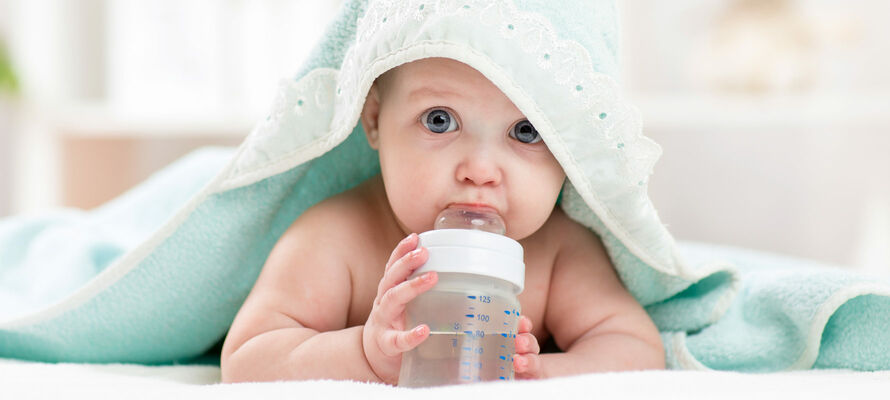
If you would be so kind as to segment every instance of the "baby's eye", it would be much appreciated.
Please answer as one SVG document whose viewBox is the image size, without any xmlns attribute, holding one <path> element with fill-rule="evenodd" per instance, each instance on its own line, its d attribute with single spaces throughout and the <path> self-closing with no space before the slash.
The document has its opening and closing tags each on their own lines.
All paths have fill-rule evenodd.
<svg viewBox="0 0 890 400">
<path fill-rule="evenodd" d="M 458 128 L 457 121 L 448 111 L 441 109 L 433 109 L 424 113 L 421 117 L 421 121 L 426 128 L 435 133 L 442 133 L 454 131 Z"/>
<path fill-rule="evenodd" d="M 514 125 L 509 132 L 509 136 L 523 143 L 530 144 L 539 143 L 542 139 L 538 132 L 528 120 L 522 120 Z"/>
</svg>

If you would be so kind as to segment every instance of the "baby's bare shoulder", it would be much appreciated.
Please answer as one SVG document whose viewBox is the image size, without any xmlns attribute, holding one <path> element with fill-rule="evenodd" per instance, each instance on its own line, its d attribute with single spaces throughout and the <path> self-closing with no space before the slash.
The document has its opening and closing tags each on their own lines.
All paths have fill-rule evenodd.
<svg viewBox="0 0 890 400">
<path fill-rule="evenodd" d="M 571 218 L 561 210 L 557 208 L 550 219 L 549 235 L 555 242 L 556 260 L 554 264 L 554 273 L 565 277 L 579 275 L 591 276 L 604 274 L 609 275 L 614 275 L 614 269 L 604 246 L 599 236 L 585 226 Z"/>
<path fill-rule="evenodd" d="M 600 238 L 589 229 L 560 212 L 555 225 L 563 242 L 559 247 L 550 288 L 545 322 L 558 346 L 563 349 L 569 349 L 580 340 L 601 335 L 623 334 L 636 337 L 654 345 L 657 354 L 661 354 L 658 332 L 645 310 L 625 288 Z"/>
<path fill-rule="evenodd" d="M 617 276 L 607 253 L 599 237 L 586 227 L 568 217 L 563 211 L 557 210 L 553 215 L 550 228 L 556 241 L 556 254 L 551 281 L 547 309 L 546 322 L 557 344 L 564 349 L 569 347 L 579 338 L 613 311 L 622 308 L 618 303 L 625 303 L 631 300 Z M 599 307 L 589 307 L 579 311 L 579 304 L 597 304 Z"/>
<path fill-rule="evenodd" d="M 340 329 L 345 326 L 352 289 L 352 276 L 349 266 L 353 258 L 362 252 L 360 241 L 355 240 L 355 236 L 367 223 L 365 213 L 367 207 L 360 193 L 348 191 L 324 200 L 306 210 L 298 217 L 278 240 L 269 255 L 248 301 L 256 303 L 259 308 L 277 310 L 302 325 L 321 331 Z"/>
<path fill-rule="evenodd" d="M 347 326 L 350 304 L 353 292 L 353 279 L 350 264 L 353 257 L 363 251 L 361 241 L 355 240 L 355 235 L 367 225 L 368 203 L 360 189 L 354 189 L 324 200 L 309 208 L 298 217 L 278 240 L 272 249 L 254 286 L 235 319 L 226 340 L 223 352 L 229 354 L 251 338 L 266 332 L 279 329 L 305 327 L 321 332 L 342 329 Z"/>
<path fill-rule="evenodd" d="M 376 245 L 380 235 L 380 200 L 376 197 L 371 183 L 366 183 L 326 199 L 311 207 L 298 217 L 279 241 L 279 246 L 297 246 L 323 257 L 334 258 L 330 261 L 351 269 L 359 265 L 363 265 L 368 256 L 377 252 Z"/>
<path fill-rule="evenodd" d="M 328 198 L 312 206 L 297 218 L 289 229 L 311 231 L 314 235 L 331 236 L 345 240 L 344 235 L 350 235 L 363 230 L 372 224 L 373 214 L 372 200 L 360 186 L 347 191 Z"/>
</svg>

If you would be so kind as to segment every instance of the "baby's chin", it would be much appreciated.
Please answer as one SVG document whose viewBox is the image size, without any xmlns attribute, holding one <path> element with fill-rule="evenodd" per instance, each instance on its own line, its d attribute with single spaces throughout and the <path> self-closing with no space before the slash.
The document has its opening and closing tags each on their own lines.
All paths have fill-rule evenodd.
<svg viewBox="0 0 890 400">
<path fill-rule="evenodd" d="M 505 220 L 506 228 L 506 236 L 518 241 L 525 239 L 533 235 L 544 227 L 550 219 L 552 215 L 552 212 L 547 214 L 528 214 L 533 218 L 523 218 L 522 220 L 518 220 L 509 217 Z"/>
<path fill-rule="evenodd" d="M 510 229 L 508 225 L 507 231 L 504 235 L 517 241 L 523 240 L 529 237 L 540 228 L 536 229 L 527 229 L 519 231 L 516 230 L 512 231 Z"/>
</svg>

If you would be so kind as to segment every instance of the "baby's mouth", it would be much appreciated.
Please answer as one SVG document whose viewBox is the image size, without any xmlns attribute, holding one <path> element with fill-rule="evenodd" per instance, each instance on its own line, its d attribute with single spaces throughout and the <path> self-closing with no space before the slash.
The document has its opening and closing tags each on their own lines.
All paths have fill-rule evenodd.
<svg viewBox="0 0 890 400">
<path fill-rule="evenodd" d="M 482 213 L 484 214 L 489 213 L 500 214 L 496 208 L 489 205 L 485 203 L 480 203 L 468 202 L 466 203 L 451 203 L 446 206 L 446 209 L 452 208 L 465 210 L 468 212 Z"/>
<path fill-rule="evenodd" d="M 506 231 L 504 222 L 495 208 L 486 205 L 475 203 L 452 203 L 441 212 L 436 218 L 434 225 L 434 229 L 471 229 L 480 230 L 503 235 Z"/>
</svg>

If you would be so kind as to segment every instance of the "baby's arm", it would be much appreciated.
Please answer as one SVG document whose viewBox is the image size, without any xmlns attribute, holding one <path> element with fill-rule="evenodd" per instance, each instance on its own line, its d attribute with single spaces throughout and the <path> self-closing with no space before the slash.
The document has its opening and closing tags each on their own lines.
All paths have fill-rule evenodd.
<svg viewBox="0 0 890 400">
<path fill-rule="evenodd" d="M 418 236 L 413 234 L 401 241 L 393 251 L 388 262 L 380 267 L 384 272 L 369 316 L 363 326 L 346 327 L 352 290 L 350 271 L 345 262 L 343 247 L 366 240 L 359 229 L 353 229 L 355 220 L 349 213 L 354 207 L 338 207 L 323 203 L 305 212 L 276 244 L 255 286 L 236 318 L 224 345 L 221 358 L 223 382 L 249 381 L 327 379 L 370 381 L 396 384 L 402 353 L 415 347 L 429 336 L 429 326 L 405 327 L 405 305 L 419 294 L 431 288 L 438 280 L 434 271 L 409 280 L 408 276 L 426 261 L 429 252 L 418 246 Z"/>
<path fill-rule="evenodd" d="M 544 322 L 557 345 L 566 352 L 527 357 L 524 361 L 529 369 L 538 369 L 543 377 L 561 376 L 588 372 L 651 369 L 664 369 L 664 352 L 658 331 L 646 312 L 621 284 L 599 239 L 585 228 L 571 221 L 565 228 L 566 240 L 555 261 Z M 537 362 L 541 365 L 530 365 Z"/>
<path fill-rule="evenodd" d="M 362 325 L 346 329 L 351 293 L 351 282 L 348 267 L 335 250 L 337 243 L 326 237 L 321 224 L 325 213 L 313 208 L 304 213 L 286 232 L 272 250 L 256 283 L 235 319 L 224 344 L 221 357 L 222 381 L 227 382 L 285 380 L 322 378 L 379 381 L 365 359 L 362 346 Z"/>
</svg>

